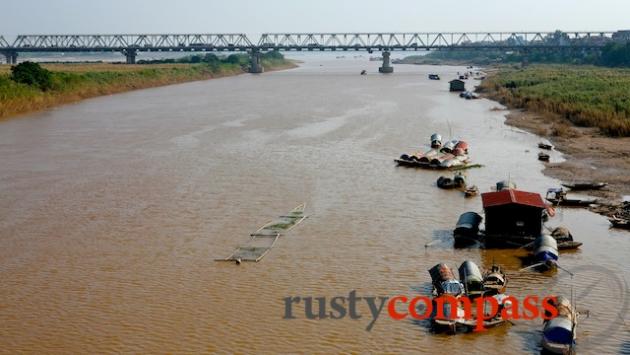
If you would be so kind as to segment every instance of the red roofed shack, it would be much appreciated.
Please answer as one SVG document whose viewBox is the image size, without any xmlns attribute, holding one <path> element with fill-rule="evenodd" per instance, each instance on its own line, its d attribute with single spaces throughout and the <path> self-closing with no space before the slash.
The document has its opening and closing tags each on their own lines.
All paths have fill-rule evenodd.
<svg viewBox="0 0 630 355">
<path fill-rule="evenodd" d="M 495 235 L 519 237 L 531 237 L 535 238 L 541 235 L 542 227 L 542 214 L 546 207 L 540 194 L 521 191 L 514 189 L 504 189 L 500 191 L 484 193 L 482 195 L 482 201 L 485 214 L 485 219 L 486 235 Z"/>
</svg>

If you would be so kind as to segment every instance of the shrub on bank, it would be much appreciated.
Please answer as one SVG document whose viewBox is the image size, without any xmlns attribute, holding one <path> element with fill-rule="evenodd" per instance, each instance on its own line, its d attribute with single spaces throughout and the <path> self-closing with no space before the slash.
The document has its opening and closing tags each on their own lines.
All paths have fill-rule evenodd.
<svg viewBox="0 0 630 355">
<path fill-rule="evenodd" d="M 45 91 L 52 87 L 52 77 L 51 72 L 43 68 L 37 63 L 27 61 L 11 67 L 11 79 L 17 83 L 33 86 Z"/>
</svg>

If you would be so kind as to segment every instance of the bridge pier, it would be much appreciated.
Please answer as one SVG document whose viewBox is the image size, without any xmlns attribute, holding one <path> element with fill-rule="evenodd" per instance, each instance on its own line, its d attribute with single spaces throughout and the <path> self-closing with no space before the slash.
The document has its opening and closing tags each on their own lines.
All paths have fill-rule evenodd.
<svg viewBox="0 0 630 355">
<path fill-rule="evenodd" d="M 134 48 L 126 48 L 128 49 L 124 49 L 122 52 L 126 57 L 126 64 L 135 64 L 136 62 L 137 50 Z"/>
<path fill-rule="evenodd" d="M 6 59 L 6 63 L 9 64 L 17 64 L 17 60 L 18 54 L 17 52 L 5 52 L 4 54 Z"/>
<path fill-rule="evenodd" d="M 528 49 L 524 49 L 522 52 L 523 57 L 522 58 L 521 67 L 527 67 L 529 64 L 529 56 L 530 54 Z"/>
<path fill-rule="evenodd" d="M 262 64 L 261 54 L 258 50 L 254 50 L 251 52 L 250 59 L 250 65 L 249 72 L 254 74 L 258 73 L 262 73 L 264 72 L 264 68 Z"/>
<path fill-rule="evenodd" d="M 382 73 L 393 73 L 394 69 L 390 64 L 390 52 L 386 50 L 382 52 L 383 64 L 380 68 L 379 66 L 379 72 Z"/>
</svg>

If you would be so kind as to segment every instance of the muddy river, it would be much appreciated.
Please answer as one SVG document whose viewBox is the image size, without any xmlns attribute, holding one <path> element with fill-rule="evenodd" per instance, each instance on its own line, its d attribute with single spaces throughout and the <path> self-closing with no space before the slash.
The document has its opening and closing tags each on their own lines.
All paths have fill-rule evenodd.
<svg viewBox="0 0 630 355">
<path fill-rule="evenodd" d="M 495 261 L 509 272 L 508 293 L 521 298 L 527 295 L 574 294 L 579 309 L 588 310 L 578 325 L 578 352 L 618 353 L 630 351 L 630 317 L 627 313 L 630 240 L 629 232 L 610 230 L 607 219 L 581 209 L 561 209 L 548 225 L 566 225 L 583 245 L 579 251 L 561 253 L 560 264 L 575 274 L 519 272 L 526 250 L 454 250 L 451 232 L 460 213 L 481 210 L 481 198 L 465 199 L 460 192 L 436 189 L 435 181 L 443 173 L 396 167 L 392 158 L 426 145 L 432 132 L 469 141 L 473 161 L 485 167 L 466 171 L 469 182 L 488 192 L 496 181 L 509 178 L 522 189 L 541 193 L 560 182 L 542 175 L 543 164 L 537 160 L 537 137 L 503 124 L 505 111 L 490 110 L 500 105 L 486 100 L 464 100 L 448 92 L 448 80 L 466 68 L 396 65 L 393 76 L 375 73 L 380 63 L 351 57 L 311 57 L 294 70 L 203 81 L 97 98 L 0 122 L 0 352 L 125 353 L 229 352 L 252 353 L 322 352 L 535 353 L 540 351 L 542 320 L 515 320 L 512 324 L 479 334 L 433 335 L 425 321 L 390 319 L 385 308 L 369 332 L 365 329 L 372 319 L 367 302 L 357 304 L 362 318 L 307 319 L 303 302 L 293 308 L 294 319 L 285 319 L 285 297 L 346 297 L 353 289 L 358 297 L 427 296 L 431 283 L 427 270 L 440 261 L 456 266 L 468 258 L 487 268 Z M 238 264 L 214 261 L 227 256 L 259 226 L 305 201 L 309 218 L 281 238 L 262 262 Z M 441 74 L 442 81 L 427 81 L 429 72 Z M 563 159 L 556 152 L 551 160 Z"/>
</svg>

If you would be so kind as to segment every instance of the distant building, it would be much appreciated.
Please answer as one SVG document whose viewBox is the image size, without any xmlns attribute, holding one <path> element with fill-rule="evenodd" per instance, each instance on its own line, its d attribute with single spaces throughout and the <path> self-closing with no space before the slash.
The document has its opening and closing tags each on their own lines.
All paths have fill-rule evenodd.
<svg viewBox="0 0 630 355">
<path fill-rule="evenodd" d="M 453 92 L 460 92 L 465 91 L 465 82 L 461 80 L 457 79 L 455 79 L 449 82 L 450 86 L 450 91 Z"/>
</svg>

